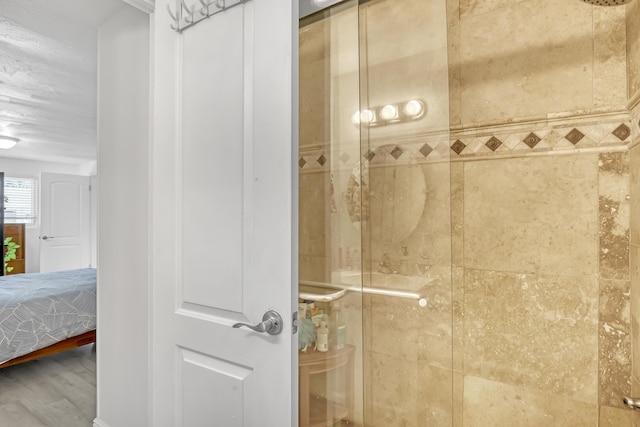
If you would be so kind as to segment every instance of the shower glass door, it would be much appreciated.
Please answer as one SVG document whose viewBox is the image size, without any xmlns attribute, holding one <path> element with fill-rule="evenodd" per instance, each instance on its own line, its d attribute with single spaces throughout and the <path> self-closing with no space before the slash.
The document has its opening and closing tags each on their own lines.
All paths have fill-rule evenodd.
<svg viewBox="0 0 640 427">
<path fill-rule="evenodd" d="M 344 2 L 301 19 L 299 37 L 300 120 L 299 173 L 299 418 L 299 426 L 331 426 L 364 425 L 363 411 L 364 401 L 363 363 L 362 258 L 361 184 L 360 161 L 362 157 L 360 142 L 360 126 L 352 120 L 354 113 L 360 110 L 358 1 Z"/>
<path fill-rule="evenodd" d="M 300 188 L 300 313 L 301 317 L 299 370 L 300 426 L 449 426 L 460 423 L 461 410 L 454 410 L 454 388 L 461 397 L 461 361 L 453 357 L 456 338 L 461 337 L 461 322 L 454 322 L 454 272 L 452 252 L 452 201 L 449 123 L 449 85 L 446 2 L 442 0 L 357 0 L 343 2 L 300 20 Z"/>
</svg>

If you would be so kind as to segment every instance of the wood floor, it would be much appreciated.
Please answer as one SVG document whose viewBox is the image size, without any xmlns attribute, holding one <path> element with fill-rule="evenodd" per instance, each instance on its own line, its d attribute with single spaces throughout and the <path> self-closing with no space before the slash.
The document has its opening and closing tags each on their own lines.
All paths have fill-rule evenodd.
<svg viewBox="0 0 640 427">
<path fill-rule="evenodd" d="M 79 348 L 0 370 L 0 427 L 90 427 L 96 415 L 96 366 L 94 345 L 90 344 Z"/>
</svg>

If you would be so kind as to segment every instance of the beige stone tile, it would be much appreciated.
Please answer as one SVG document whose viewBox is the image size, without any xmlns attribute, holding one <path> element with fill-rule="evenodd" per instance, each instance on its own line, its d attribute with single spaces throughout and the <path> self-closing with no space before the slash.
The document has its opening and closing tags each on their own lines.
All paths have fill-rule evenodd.
<svg viewBox="0 0 640 427">
<path fill-rule="evenodd" d="M 598 427 L 630 427 L 631 423 L 632 411 L 626 409 L 622 409 L 605 406 L 601 406 L 600 409 L 599 422 Z"/>
<path fill-rule="evenodd" d="M 425 311 L 412 301 L 379 296 L 371 296 L 372 305 L 370 315 L 367 320 L 371 323 L 369 345 L 367 349 L 374 352 L 416 361 L 418 357 L 419 336 L 425 333 L 426 322 L 425 317 Z"/>
<path fill-rule="evenodd" d="M 372 352 L 368 356 L 370 362 L 369 371 L 370 391 L 371 395 L 370 406 L 364 410 L 371 415 L 365 420 L 365 426 L 378 427 L 396 426 L 419 427 L 427 425 L 451 425 L 453 416 L 453 376 L 450 370 L 437 368 L 427 364 Z"/>
<path fill-rule="evenodd" d="M 464 166 L 463 162 L 453 162 L 451 166 L 451 229 L 452 265 L 460 267 L 464 267 L 464 237 L 463 233 L 464 229 Z"/>
<path fill-rule="evenodd" d="M 630 295 L 630 281 L 605 280 L 601 279 L 600 283 L 599 314 L 599 380 L 600 384 L 599 401 L 601 405 L 623 408 L 621 396 L 631 394 L 631 320 Z"/>
<path fill-rule="evenodd" d="M 464 269 L 457 267 L 452 267 L 452 280 L 453 302 L 453 317 L 452 322 L 453 326 L 452 330 L 453 338 L 452 336 L 453 353 L 452 357 L 453 365 L 453 370 L 458 371 L 463 371 L 464 357 L 464 273 Z"/>
<path fill-rule="evenodd" d="M 640 411 L 631 411 L 631 425 L 634 427 L 640 427 Z M 637 378 L 633 378 L 632 381 L 632 386 L 633 396 L 637 396 L 640 395 L 640 382 Z"/>
<path fill-rule="evenodd" d="M 476 15 L 478 15 L 497 10 L 513 7 L 514 3 L 522 2 L 526 0 L 475 0 L 459 0 L 460 18 L 463 19 Z"/>
<path fill-rule="evenodd" d="M 630 243 L 638 245 L 640 244 L 640 145 L 637 145 L 630 150 L 630 193 L 631 197 L 630 204 Z"/>
<path fill-rule="evenodd" d="M 418 387 L 420 380 L 420 375 L 417 361 L 408 361 L 398 357 L 371 353 L 370 358 L 371 365 L 370 369 L 371 395 L 371 418 L 366 422 L 367 426 L 377 427 L 406 425 L 407 426 L 418 426 L 419 406 L 417 401 Z"/>
<path fill-rule="evenodd" d="M 325 204 L 326 174 L 320 173 L 310 173 L 308 174 L 300 174 L 299 181 L 299 253 L 305 255 L 321 256 L 325 255 L 325 226 Z"/>
<path fill-rule="evenodd" d="M 461 395 L 457 396 L 454 393 L 454 378 L 451 370 L 435 367 L 425 363 L 419 364 L 418 393 L 418 417 L 417 421 L 414 425 L 417 427 L 426 425 L 441 426 L 450 426 L 453 424 L 454 412 L 454 408 L 456 404 L 461 408 Z M 460 384 L 456 384 L 460 389 L 456 391 L 462 392 Z M 461 373 L 457 374 L 461 379 Z"/>
<path fill-rule="evenodd" d="M 627 66 L 629 82 L 629 93 L 630 97 L 638 91 L 640 90 L 640 26 L 636 24 L 640 21 L 640 3 L 636 2 L 632 2 L 626 6 L 627 32 L 627 50 L 628 62 Z"/>
<path fill-rule="evenodd" d="M 458 24 L 460 19 L 460 0 L 447 0 L 447 9 L 446 14 L 447 12 L 447 18 L 448 26 L 450 26 Z"/>
<path fill-rule="evenodd" d="M 464 173 L 464 247 L 465 267 L 501 271 L 524 272 L 541 272 L 545 274 L 583 276 L 594 276 L 597 272 L 597 200 L 598 154 L 580 154 L 578 155 L 552 156 L 466 162 Z"/>
<path fill-rule="evenodd" d="M 326 33 L 329 29 L 327 20 L 321 20 L 302 28 L 299 32 L 299 100 L 299 139 L 302 146 L 324 142 L 329 140 L 329 117 L 327 111 L 329 99 L 329 83 L 326 74 L 326 68 L 328 64 L 328 46 L 326 42 Z"/>
<path fill-rule="evenodd" d="M 449 73 L 448 77 L 449 89 L 449 116 L 450 126 L 457 126 L 462 124 L 461 113 L 461 69 L 460 46 L 460 25 L 457 21 L 456 23 L 448 26 L 448 69 Z"/>
<path fill-rule="evenodd" d="M 394 0 L 388 1 L 372 2 L 362 7 L 360 22 L 364 43 L 360 53 L 366 66 L 360 74 L 363 91 L 362 104 L 371 107 L 379 107 L 391 102 L 399 102 L 417 98 L 423 100 L 427 107 L 427 114 L 419 120 L 400 124 L 371 128 L 367 129 L 367 138 L 373 141 L 387 142 L 391 139 L 411 135 L 416 135 L 429 131 L 447 131 L 449 124 L 449 104 L 446 2 L 423 2 L 411 0 Z"/>
<path fill-rule="evenodd" d="M 326 270 L 327 260 L 325 257 L 321 256 L 299 255 L 299 276 L 300 280 L 317 281 L 324 282 L 327 277 Z"/>
<path fill-rule="evenodd" d="M 598 337 L 597 333 L 598 311 L 598 285 L 594 278 L 555 277 L 473 270 L 465 270 L 464 307 L 464 373 L 569 397 L 575 400 L 597 404 L 598 386 Z"/>
<path fill-rule="evenodd" d="M 430 2 L 410 0 L 389 0 L 362 5 L 361 25 L 365 30 L 368 65 L 374 65 L 400 59 L 405 59 L 426 52 L 446 46 L 447 5 L 444 1 Z"/>
<path fill-rule="evenodd" d="M 549 113 L 590 109 L 593 104 L 593 63 L 592 8 L 578 3 L 549 0 L 513 2 L 504 0 L 496 0 L 496 3 L 509 3 L 509 7 L 501 7 L 485 13 L 469 16 L 461 21 L 461 115 L 463 124 L 545 115 Z M 479 2 L 469 1 L 478 4 L 494 3 L 485 1 Z"/>
<path fill-rule="evenodd" d="M 599 273 L 602 278 L 623 279 L 629 279 L 629 240 L 630 198 L 629 155 L 625 152 L 617 152 L 615 153 L 600 153 L 599 158 L 599 258 Z"/>
<path fill-rule="evenodd" d="M 632 348 L 632 375 L 636 378 L 640 379 L 640 246 L 635 245 L 631 245 L 631 283 L 630 300 L 631 322 Z M 634 393 L 640 393 L 640 388 L 634 389 Z"/>
<path fill-rule="evenodd" d="M 385 190 L 393 181 L 387 176 L 406 172 L 406 167 L 370 170 L 370 191 L 378 195 L 370 200 L 371 218 L 369 224 L 370 236 L 364 235 L 364 240 L 368 239 L 374 271 L 381 271 L 380 264 L 385 253 L 388 254 L 391 270 L 406 275 L 424 275 L 424 266 L 450 266 L 452 253 L 451 242 L 451 206 L 450 167 L 447 162 L 420 165 L 421 173 L 415 175 L 415 180 L 423 180 L 421 190 L 425 192 L 422 205 L 412 202 L 413 210 L 423 209 L 420 216 L 403 214 L 396 208 L 401 204 L 394 199 L 402 196 L 392 188 Z M 402 218 L 411 217 L 411 223 L 403 223 L 401 227 L 394 227 L 394 219 L 396 215 Z M 413 186 L 415 191 L 419 186 L 406 181 L 404 187 Z"/>
<path fill-rule="evenodd" d="M 593 87 L 594 107 L 625 107 L 627 99 L 626 63 L 626 37 L 625 8 L 619 7 L 594 7 L 593 12 L 593 19 L 594 33 L 593 37 L 594 61 Z"/>
<path fill-rule="evenodd" d="M 452 427 L 463 427 L 464 398 L 464 374 L 460 372 L 453 372 L 453 422 Z"/>
<path fill-rule="evenodd" d="M 546 426 L 569 427 L 593 426 L 597 423 L 598 413 L 597 405 L 571 399 L 566 396 L 556 394 L 547 390 L 532 390 L 521 385 L 511 385 L 467 375 L 464 380 L 464 411 L 463 415 L 465 427 L 505 426 L 531 427 Z"/>
</svg>

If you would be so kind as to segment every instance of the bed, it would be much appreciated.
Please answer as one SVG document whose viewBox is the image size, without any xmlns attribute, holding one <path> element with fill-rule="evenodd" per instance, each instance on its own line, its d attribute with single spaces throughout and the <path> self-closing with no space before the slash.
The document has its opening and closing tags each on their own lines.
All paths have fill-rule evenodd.
<svg viewBox="0 0 640 427">
<path fill-rule="evenodd" d="M 96 270 L 90 268 L 46 273 L 34 273 L 5 276 L 0 277 L 0 369 L 29 360 L 95 342 L 96 316 Z"/>
</svg>

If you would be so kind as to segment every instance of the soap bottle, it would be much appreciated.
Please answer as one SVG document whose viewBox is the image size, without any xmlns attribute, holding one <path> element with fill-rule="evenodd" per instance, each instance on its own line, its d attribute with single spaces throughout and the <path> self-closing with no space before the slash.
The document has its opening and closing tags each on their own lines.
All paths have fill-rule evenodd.
<svg viewBox="0 0 640 427">
<path fill-rule="evenodd" d="M 324 319 L 320 324 L 316 331 L 316 350 L 320 352 L 327 352 L 329 349 L 328 341 L 329 337 L 329 332 Z"/>
</svg>

